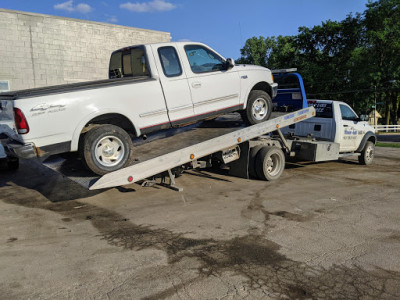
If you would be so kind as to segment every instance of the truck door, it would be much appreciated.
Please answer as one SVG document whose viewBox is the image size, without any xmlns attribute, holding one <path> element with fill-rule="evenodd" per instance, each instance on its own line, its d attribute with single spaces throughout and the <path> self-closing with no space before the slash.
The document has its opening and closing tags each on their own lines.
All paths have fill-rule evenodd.
<svg viewBox="0 0 400 300">
<path fill-rule="evenodd" d="M 189 86 L 191 90 L 195 115 L 202 115 L 203 117 L 209 114 L 215 114 L 216 111 L 233 110 L 236 106 L 239 110 L 240 96 L 240 80 L 239 75 L 235 68 L 228 70 L 224 70 L 225 61 L 222 57 L 210 49 L 202 45 L 195 44 L 184 46 L 184 54 L 187 58 L 184 61 L 187 72 Z"/>
<path fill-rule="evenodd" d="M 153 53 L 156 57 L 155 58 L 156 65 L 159 71 L 160 80 L 163 90 L 168 111 L 169 118 L 172 124 L 182 122 L 183 120 L 194 116 L 193 103 L 191 98 L 191 94 L 186 75 L 182 67 L 182 64 L 179 56 L 174 46 L 160 46 L 162 47 L 153 46 Z"/>
<path fill-rule="evenodd" d="M 360 143 L 363 135 L 359 133 L 358 123 L 359 119 L 356 113 L 347 105 L 343 104 L 339 104 L 340 112 L 340 120 L 338 120 L 338 127 L 340 147 L 340 152 L 348 152 L 355 151 Z"/>
</svg>

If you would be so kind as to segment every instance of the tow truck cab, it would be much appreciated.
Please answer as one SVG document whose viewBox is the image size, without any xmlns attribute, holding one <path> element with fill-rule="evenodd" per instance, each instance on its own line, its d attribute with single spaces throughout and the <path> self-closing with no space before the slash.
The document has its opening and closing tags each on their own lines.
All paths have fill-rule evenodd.
<svg viewBox="0 0 400 300">
<path fill-rule="evenodd" d="M 349 105 L 341 101 L 325 100 L 308 100 L 308 105 L 316 108 L 316 117 L 290 126 L 285 129 L 285 133 L 301 137 L 311 136 L 317 140 L 333 142 L 339 144 L 339 153 L 362 152 L 367 141 L 372 141 L 375 145 L 376 139 L 373 129 L 368 123 L 367 118 L 363 116 L 360 118 Z"/>
<path fill-rule="evenodd" d="M 295 67 L 291 69 L 286 69 L 272 70 L 275 80 L 278 84 L 278 91 L 277 95 L 273 101 L 273 107 L 275 111 L 287 112 L 294 111 L 310 106 L 314 106 L 316 110 L 316 117 L 290 126 L 282 130 L 284 134 L 288 134 L 300 137 L 311 137 L 317 140 L 333 142 L 339 144 L 339 153 L 361 152 L 364 148 L 368 140 L 375 144 L 376 140 L 373 128 L 368 125 L 368 116 L 363 116 L 359 117 L 349 105 L 344 102 L 329 100 L 315 100 L 307 99 L 303 80 Z"/>
</svg>

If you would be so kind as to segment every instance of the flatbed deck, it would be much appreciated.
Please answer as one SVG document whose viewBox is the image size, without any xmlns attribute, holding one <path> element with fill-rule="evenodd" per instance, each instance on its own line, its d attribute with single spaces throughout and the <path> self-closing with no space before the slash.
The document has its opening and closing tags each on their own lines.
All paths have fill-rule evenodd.
<svg viewBox="0 0 400 300">
<path fill-rule="evenodd" d="M 149 136 L 146 140 L 136 137 L 133 141 L 135 148 L 135 160 L 133 164 L 137 164 L 177 150 L 194 145 L 230 132 L 246 127 L 238 113 L 232 113 L 217 118 L 217 119 L 205 121 L 184 127 L 161 131 Z M 84 168 L 81 161 L 74 155 L 63 156 L 59 155 L 55 155 L 47 158 L 42 162 L 45 166 L 59 173 L 86 188 L 88 188 L 101 177 Z M 273 117 L 277 116 L 281 113 L 276 113 Z"/>
<path fill-rule="evenodd" d="M 248 127 L 244 123 L 238 113 L 232 113 L 217 118 L 213 120 L 205 121 L 187 126 L 158 132 L 150 136 L 145 141 L 142 137 L 132 140 L 135 147 L 135 159 L 132 165 L 117 171 L 101 176 L 97 176 L 83 168 L 81 162 L 76 155 L 68 158 L 57 156 L 50 157 L 42 161 L 44 165 L 86 188 L 93 189 L 98 189 L 121 185 L 136 182 L 179 166 L 193 160 L 188 158 L 193 155 L 194 160 L 259 136 L 267 134 L 280 126 L 284 127 L 311 116 L 310 108 L 284 115 L 278 111 L 272 115 L 269 121 Z M 127 183 L 125 174 L 130 175 Z"/>
</svg>

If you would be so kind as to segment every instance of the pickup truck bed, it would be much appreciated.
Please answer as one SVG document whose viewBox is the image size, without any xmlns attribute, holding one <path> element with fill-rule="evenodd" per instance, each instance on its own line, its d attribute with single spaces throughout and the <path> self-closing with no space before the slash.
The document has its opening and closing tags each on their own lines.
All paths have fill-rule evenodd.
<svg viewBox="0 0 400 300">
<path fill-rule="evenodd" d="M 148 81 L 155 81 L 156 79 L 144 76 L 143 77 L 127 78 L 121 78 L 100 80 L 68 84 L 29 89 L 22 90 L 10 92 L 3 92 L 0 96 L 0 100 L 14 100 L 26 98 L 45 96 L 47 95 L 65 93 L 82 90 L 95 89 L 103 87 L 115 86 Z"/>
</svg>

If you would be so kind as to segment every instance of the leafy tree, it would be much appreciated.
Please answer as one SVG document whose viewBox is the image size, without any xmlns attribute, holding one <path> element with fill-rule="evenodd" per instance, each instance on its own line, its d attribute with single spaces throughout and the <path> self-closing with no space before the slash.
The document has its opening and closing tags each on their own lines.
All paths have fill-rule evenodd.
<svg viewBox="0 0 400 300">
<path fill-rule="evenodd" d="M 350 103 L 358 112 L 368 112 L 374 104 L 376 98 L 378 103 L 384 102 L 384 106 L 380 107 L 380 112 L 385 114 L 387 123 L 395 123 L 400 116 L 400 0 L 378 0 L 367 4 L 364 14 L 349 15 L 341 22 L 329 20 L 311 28 L 305 27 L 300 27 L 297 36 L 255 37 L 247 40 L 241 51 L 241 57 L 236 62 L 266 66 L 272 69 L 296 67 L 303 76 L 307 92 L 309 97 L 327 98 L 342 100 Z"/>
<path fill-rule="evenodd" d="M 367 30 L 368 44 L 368 51 L 371 69 L 368 75 L 371 80 L 370 84 L 374 86 L 378 92 L 378 102 L 384 102 L 384 108 L 386 124 L 392 123 L 396 123 L 399 116 L 399 99 L 398 80 L 400 80 L 400 0 L 382 0 L 374 2 L 368 2 L 365 14 L 365 26 Z"/>
<path fill-rule="evenodd" d="M 267 49 L 266 40 L 264 37 L 260 36 L 261 37 L 253 37 L 247 40 L 244 46 L 241 50 L 241 57 L 235 62 L 242 64 L 251 64 L 263 66 L 266 66 Z"/>
</svg>

